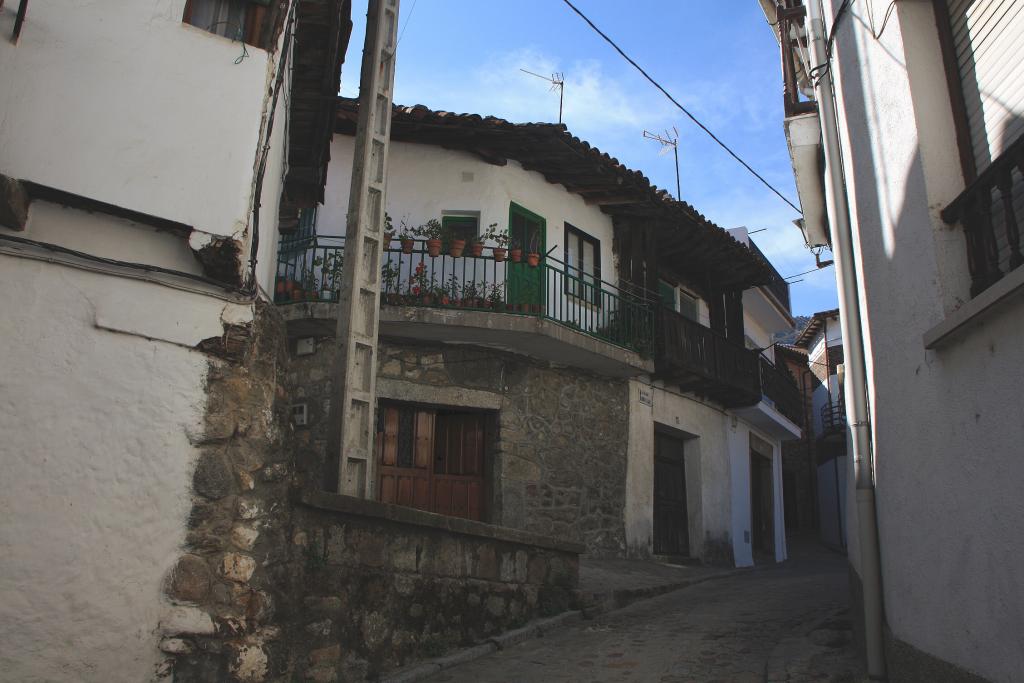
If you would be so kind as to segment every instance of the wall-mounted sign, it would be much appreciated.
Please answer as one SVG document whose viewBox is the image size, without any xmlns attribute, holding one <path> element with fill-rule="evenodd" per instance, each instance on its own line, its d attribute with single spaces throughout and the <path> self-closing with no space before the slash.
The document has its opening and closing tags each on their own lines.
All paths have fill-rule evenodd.
<svg viewBox="0 0 1024 683">
<path fill-rule="evenodd" d="M 653 389 L 648 386 L 639 386 L 639 402 L 642 404 L 653 407 Z"/>
</svg>

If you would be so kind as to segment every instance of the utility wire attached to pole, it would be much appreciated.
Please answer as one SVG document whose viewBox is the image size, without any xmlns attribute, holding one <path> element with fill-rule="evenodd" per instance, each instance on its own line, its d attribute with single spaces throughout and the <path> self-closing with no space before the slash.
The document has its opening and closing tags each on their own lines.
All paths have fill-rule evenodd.
<svg viewBox="0 0 1024 683">
<path fill-rule="evenodd" d="M 721 140 L 689 111 L 678 102 L 674 97 L 631 58 L 610 38 L 603 32 L 585 15 L 568 0 L 562 1 L 579 16 L 597 33 L 607 42 L 630 64 L 635 68 L 653 85 L 660 91 L 680 110 L 746 169 L 788 205 L 802 215 L 800 208 L 786 197 Z"/>
<path fill-rule="evenodd" d="M 551 91 L 559 90 L 559 114 L 558 123 L 562 124 L 563 112 L 564 88 L 564 74 L 559 72 L 553 73 L 550 77 L 546 77 L 528 70 L 520 68 L 521 72 L 534 76 L 551 83 Z"/>
</svg>

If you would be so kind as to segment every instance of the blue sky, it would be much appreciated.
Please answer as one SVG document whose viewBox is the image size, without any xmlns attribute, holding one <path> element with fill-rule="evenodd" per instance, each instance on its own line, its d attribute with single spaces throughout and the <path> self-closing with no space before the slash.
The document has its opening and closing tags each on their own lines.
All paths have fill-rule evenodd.
<svg viewBox="0 0 1024 683">
<path fill-rule="evenodd" d="M 753 237 L 784 277 L 815 267 L 792 221 L 798 215 L 731 158 L 644 79 L 560 0 L 402 0 L 395 101 L 402 104 L 422 104 L 435 109 L 499 116 L 517 122 L 558 120 L 558 97 L 544 81 L 520 72 L 521 67 L 540 74 L 565 73 L 565 122 L 574 133 L 675 193 L 675 173 L 671 154 L 659 156 L 659 144 L 642 138 L 642 130 L 679 129 L 682 198 L 722 227 L 768 228 Z M 782 128 L 782 92 L 778 47 L 756 0 L 721 0 L 717 2 L 633 0 L 578 0 L 574 3 L 695 115 L 794 202 L 797 198 Z M 832 267 L 806 275 L 791 288 L 794 314 L 807 314 L 837 306 Z M 365 22 L 366 0 L 353 1 L 354 30 L 342 77 L 342 94 L 356 96 Z"/>
</svg>

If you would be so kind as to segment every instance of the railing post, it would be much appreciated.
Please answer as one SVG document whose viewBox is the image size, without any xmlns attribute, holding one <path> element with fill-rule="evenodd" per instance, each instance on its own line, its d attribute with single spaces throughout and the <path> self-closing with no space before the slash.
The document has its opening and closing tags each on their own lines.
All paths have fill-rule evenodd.
<svg viewBox="0 0 1024 683">
<path fill-rule="evenodd" d="M 1014 208 L 1012 191 L 1013 187 L 1013 170 L 1019 166 L 1015 160 L 1011 160 L 1000 173 L 998 184 L 1003 204 L 1007 239 L 1010 252 L 1009 261 L 1009 266 L 1011 270 L 1019 266 L 1024 260 L 1021 255 L 1020 248 L 1019 230 Z"/>
</svg>

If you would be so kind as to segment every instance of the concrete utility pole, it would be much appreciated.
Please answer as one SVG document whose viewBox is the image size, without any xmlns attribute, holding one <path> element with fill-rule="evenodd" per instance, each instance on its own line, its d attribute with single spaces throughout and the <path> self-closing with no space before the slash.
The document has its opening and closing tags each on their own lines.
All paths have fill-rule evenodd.
<svg viewBox="0 0 1024 683">
<path fill-rule="evenodd" d="M 372 497 L 374 476 L 372 455 L 379 313 L 381 259 L 383 254 L 383 230 L 398 17 L 399 0 L 370 0 L 361 70 L 359 104 L 346 231 L 345 259 L 338 311 L 334 373 L 334 395 L 330 410 L 329 457 L 338 456 L 337 492 L 363 498 Z"/>
</svg>

